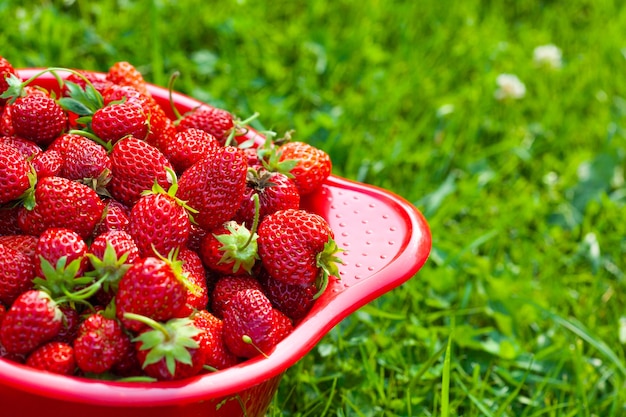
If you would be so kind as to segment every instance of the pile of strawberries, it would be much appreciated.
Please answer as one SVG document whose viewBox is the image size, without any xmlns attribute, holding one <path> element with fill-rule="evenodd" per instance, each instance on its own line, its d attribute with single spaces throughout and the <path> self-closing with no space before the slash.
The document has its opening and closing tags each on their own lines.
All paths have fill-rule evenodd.
<svg viewBox="0 0 626 417">
<path fill-rule="evenodd" d="M 20 79 L 8 59 L 0 58 L 0 357 L 46 371 L 92 378 L 123 380 L 172 380 L 224 369 L 259 355 L 266 355 L 303 319 L 332 276 L 337 277 L 338 249 L 325 218 L 301 208 L 301 199 L 316 190 L 332 172 L 328 154 L 308 144 L 270 135 L 262 145 L 245 139 L 246 124 L 227 111 L 204 104 L 182 115 L 172 102 L 173 119 L 152 96 L 140 72 L 129 62 L 117 62 L 105 73 L 49 68 L 27 80 Z M 52 72 L 60 85 L 51 92 L 37 86 L 37 77 Z"/>
</svg>

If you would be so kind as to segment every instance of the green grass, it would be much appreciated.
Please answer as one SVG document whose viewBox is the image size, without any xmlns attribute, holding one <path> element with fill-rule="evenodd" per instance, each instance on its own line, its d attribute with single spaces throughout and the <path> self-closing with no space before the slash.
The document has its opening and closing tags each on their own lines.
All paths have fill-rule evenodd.
<svg viewBox="0 0 626 417">
<path fill-rule="evenodd" d="M 115 61 L 128 60 L 140 68 L 148 80 L 164 86 L 173 70 L 182 72 L 176 89 L 244 116 L 260 112 L 256 127 L 284 131 L 295 128 L 296 136 L 330 152 L 336 174 L 389 189 L 414 203 L 427 217 L 433 233 L 432 257 L 416 277 L 345 319 L 285 375 L 268 416 L 626 416 L 626 285 L 625 281 L 626 237 L 625 135 L 626 113 L 626 5 L 616 0 L 533 1 L 529 0 L 313 1 L 97 1 L 49 1 L 30 6 L 11 0 L 0 5 L 2 55 L 18 66 L 65 66 L 105 70 Z M 494 98 L 497 75 L 513 72 L 527 85 L 524 99 L 501 102 Z M 554 42 L 563 52 L 563 66 L 559 71 L 536 67 L 531 59 L 534 47 Z"/>
</svg>

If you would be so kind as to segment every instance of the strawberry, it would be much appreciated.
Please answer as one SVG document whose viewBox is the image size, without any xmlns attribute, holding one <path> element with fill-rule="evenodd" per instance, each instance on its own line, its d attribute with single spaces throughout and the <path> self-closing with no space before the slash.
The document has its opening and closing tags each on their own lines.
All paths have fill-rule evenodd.
<svg viewBox="0 0 626 417">
<path fill-rule="evenodd" d="M 174 138 L 177 132 L 174 122 L 167 115 L 161 106 L 154 104 L 149 108 L 149 131 L 145 141 L 163 151 Z"/>
<path fill-rule="evenodd" d="M 131 86 L 143 94 L 150 95 L 147 84 L 142 75 L 131 63 L 124 61 L 120 61 L 115 63 L 111 66 L 106 74 L 106 80 L 112 83 L 120 85 Z"/>
<path fill-rule="evenodd" d="M 40 94 L 31 94 L 17 98 L 11 106 L 11 121 L 13 129 L 16 135 L 31 140 L 41 146 L 45 146 L 49 144 L 67 128 L 68 118 L 66 114 L 59 104 L 49 96 Z"/>
<path fill-rule="evenodd" d="M 110 177 L 111 165 L 111 161 L 106 149 L 101 145 L 85 137 L 78 135 L 71 135 L 75 137 L 67 143 L 64 150 L 62 167 L 59 175 L 72 180 L 80 181 L 88 185 L 97 190 L 98 186 L 105 186 Z"/>
<path fill-rule="evenodd" d="M 33 258 L 6 243 L 0 243 L 0 302 L 9 305 L 22 293 L 26 291 L 32 287 L 32 280 L 35 274 L 35 263 Z"/>
<path fill-rule="evenodd" d="M 77 336 L 73 344 L 77 366 L 84 372 L 101 373 L 108 371 L 118 362 L 122 359 L 122 355 L 130 343 L 130 339 L 124 332 L 119 322 L 115 319 L 106 317 L 102 314 L 98 313 L 92 313 L 79 326 Z"/>
<path fill-rule="evenodd" d="M 108 80 L 99 73 L 77 69 L 70 73 L 65 79 L 66 83 L 68 82 L 73 83 L 84 89 L 88 83 L 93 86 L 95 90 L 102 94 L 108 89 L 111 84 Z M 63 92 L 66 96 L 69 92 L 66 84 Z"/>
<path fill-rule="evenodd" d="M 198 211 L 198 215 L 194 215 L 195 221 L 203 228 L 210 229 L 223 223 L 233 217 L 242 201 L 245 188 L 245 181 L 247 169 L 246 161 L 242 150 L 229 146 L 212 149 L 205 158 L 201 159 L 186 170 L 180 178 L 179 183 L 178 195 L 181 200 L 186 201 L 189 206 Z"/>
<path fill-rule="evenodd" d="M 216 370 L 225 369 L 238 363 L 238 358 L 226 348 L 223 338 L 223 321 L 206 310 L 199 310 L 191 315 L 191 317 L 196 328 L 202 331 L 197 337 L 200 349 L 204 350 L 205 354 L 205 360 L 204 365 Z"/>
<path fill-rule="evenodd" d="M 113 176 L 107 187 L 113 197 L 122 203 L 130 207 L 140 198 L 143 191 L 151 189 L 156 180 L 161 187 L 167 188 L 170 182 L 165 168 L 173 169 L 166 157 L 156 148 L 141 140 L 134 137 L 128 137 L 117 142 L 112 149 L 111 156 Z"/>
<path fill-rule="evenodd" d="M 202 331 L 196 327 L 190 318 L 175 318 L 163 323 L 156 322 L 150 319 L 141 319 L 149 326 L 134 339 L 138 358 L 146 375 L 161 380 L 178 380 L 196 375 L 201 372 L 205 363 L 205 350 L 201 349 L 197 338 Z M 131 315 L 135 320 L 139 318 L 135 315 Z"/>
<path fill-rule="evenodd" d="M 159 184 L 155 183 L 152 189 L 143 193 L 141 197 L 132 208 L 129 217 L 128 231 L 136 242 L 141 256 L 166 255 L 172 251 L 186 245 L 188 239 L 190 228 L 189 214 L 184 202 L 176 197 L 177 185 L 175 175 L 171 171 L 173 184 L 166 192 Z"/>
<path fill-rule="evenodd" d="M 154 257 L 147 257 L 141 259 L 133 264 L 120 280 L 118 289 L 115 299 L 117 316 L 128 330 L 139 331 L 144 326 L 140 321 L 124 319 L 125 313 L 135 313 L 159 321 L 167 320 L 175 316 L 180 308 L 184 305 L 187 294 L 181 273 L 179 261 L 170 261 Z"/>
<path fill-rule="evenodd" d="M 185 279 L 188 283 L 186 300 L 184 306 L 178 311 L 177 316 L 182 317 L 189 316 L 193 311 L 206 309 L 209 301 L 208 290 L 206 279 L 206 271 L 199 256 L 196 252 L 186 248 L 181 248 L 177 258 L 182 262 L 182 273 Z"/>
<path fill-rule="evenodd" d="M 26 360 L 26 365 L 36 369 L 63 375 L 73 375 L 75 370 L 76 364 L 74 356 L 74 349 L 67 343 L 54 341 L 45 344 L 39 347 L 28 356 Z"/>
<path fill-rule="evenodd" d="M 163 152 L 173 165 L 177 172 L 181 173 L 194 163 L 206 156 L 210 150 L 217 148 L 220 144 L 212 135 L 200 129 L 191 128 L 182 131 L 178 131 L 171 140 L 163 145 Z"/>
<path fill-rule="evenodd" d="M 253 195 L 258 195 L 259 201 L 259 220 L 261 220 L 267 215 L 279 210 L 292 209 L 297 209 L 300 205 L 300 194 L 294 182 L 285 174 L 278 172 L 271 172 L 261 167 L 256 169 L 250 168 L 247 173 L 246 189 L 242 203 L 235 218 L 249 227 L 252 226 L 255 213 L 255 205 L 253 199 Z"/>
<path fill-rule="evenodd" d="M 251 289 L 262 291 L 262 286 L 255 278 L 248 276 L 237 276 L 227 275 L 219 278 L 215 284 L 211 296 L 211 310 L 218 318 L 223 318 L 225 309 L 227 309 L 233 298 L 236 293 L 242 290 Z"/>
<path fill-rule="evenodd" d="M 35 254 L 37 261 L 35 271 L 37 277 L 45 278 L 43 263 L 48 262 L 52 268 L 60 268 L 59 260 L 63 259 L 62 264 L 62 268 L 69 268 L 71 263 L 75 261 L 79 264 L 74 269 L 74 277 L 81 276 L 86 270 L 88 264 L 88 260 L 86 256 L 88 248 L 84 240 L 75 232 L 69 229 L 52 227 L 45 230 L 39 237 L 35 250 Z"/>
<path fill-rule="evenodd" d="M 61 304 L 59 307 L 63 314 L 62 325 L 57 335 L 52 338 L 51 341 L 63 342 L 65 343 L 72 344 L 76 337 L 81 320 L 78 310 L 68 304 Z"/>
<path fill-rule="evenodd" d="M 219 141 L 222 146 L 226 144 L 227 139 L 235 127 L 233 115 L 226 110 L 207 105 L 203 105 L 184 115 L 177 121 L 177 130 L 182 131 L 191 128 L 200 129 L 210 134 Z"/>
<path fill-rule="evenodd" d="M 0 341 L 7 351 L 12 353 L 25 354 L 29 353 L 58 334 L 61 328 L 63 314 L 57 305 L 46 292 L 38 290 L 28 290 L 17 297 L 3 318 L 0 330 Z"/>
<path fill-rule="evenodd" d="M 37 236 L 28 235 L 20 234 L 15 234 L 9 235 L 0 236 L 0 243 L 20 252 L 25 255 L 30 259 L 34 261 L 36 260 L 36 248 L 38 240 Z"/>
<path fill-rule="evenodd" d="M 18 220 L 18 215 L 20 210 L 20 206 L 8 205 L 6 206 L 0 206 L 0 236 L 8 236 L 22 234 L 22 230 L 19 225 Z"/>
<path fill-rule="evenodd" d="M 63 167 L 64 159 L 60 153 L 54 150 L 48 149 L 46 151 L 36 154 L 31 161 L 31 163 L 36 173 L 37 178 L 41 179 L 41 178 L 53 176 L 60 176 Z"/>
<path fill-rule="evenodd" d="M 5 57 L 0 56 L 0 94 L 4 93 L 9 87 L 9 83 L 4 79 L 10 75 L 17 76 L 17 72 L 9 61 Z M 0 98 L 0 105 L 4 105 L 6 103 L 6 99 Z"/>
<path fill-rule="evenodd" d="M 289 319 L 282 313 L 274 308 L 269 299 L 259 290 L 247 289 L 236 292 L 231 302 L 224 311 L 223 326 L 223 334 L 224 342 L 229 350 L 237 356 L 247 358 L 251 358 L 262 354 L 266 357 L 277 343 L 292 331 L 293 327 Z"/>
<path fill-rule="evenodd" d="M 209 231 L 200 243 L 200 255 L 205 265 L 214 271 L 224 274 L 251 274 L 253 266 L 259 258 L 257 252 L 257 234 L 249 230 L 244 226 L 233 221 L 229 221 Z"/>
<path fill-rule="evenodd" d="M 103 201 L 105 206 L 102 220 L 97 224 L 95 232 L 96 235 L 113 230 L 121 230 L 126 231 L 129 220 L 130 210 L 125 205 L 114 199 L 107 199 Z"/>
<path fill-rule="evenodd" d="M 258 227 L 258 250 L 264 267 L 272 278 L 290 284 L 309 285 L 317 283 L 321 290 L 325 289 L 330 275 L 338 277 L 337 263 L 342 261 L 335 255 L 340 251 L 333 239 L 334 235 L 330 227 L 324 218 L 316 214 L 300 209 L 289 209 L 276 212 L 265 217 Z"/>
<path fill-rule="evenodd" d="M 316 295 L 318 290 L 314 284 L 309 285 L 293 284 L 286 283 L 283 281 L 272 279 L 266 271 L 262 270 L 258 275 L 258 279 L 262 286 L 264 293 L 272 303 L 273 306 L 282 312 L 295 323 L 298 322 L 306 316 L 314 304 Z"/>
<path fill-rule="evenodd" d="M 13 128 L 12 122 L 11 109 L 11 105 L 8 104 L 1 108 L 0 109 L 0 134 L 11 137 L 11 136 L 15 136 L 15 132 Z M 0 96 L 0 101 L 3 100 Z"/>
<path fill-rule="evenodd" d="M 318 189 L 331 173 L 332 167 L 330 156 L 322 150 L 304 142 L 290 141 L 279 146 L 278 151 L 280 155 L 279 160 L 282 161 L 293 160 L 298 161 L 296 165 L 290 171 L 294 178 L 293 179 L 298 189 L 300 196 L 306 195 Z"/>
<path fill-rule="evenodd" d="M 121 103 L 116 103 L 110 104 L 94 112 L 91 122 L 91 127 L 94 133 L 103 141 L 107 143 L 114 144 L 122 138 L 129 135 L 139 139 L 144 139 L 148 133 L 148 119 L 142 108 L 138 103 L 128 101 Z"/>
<path fill-rule="evenodd" d="M 35 143 L 29 140 L 21 138 L 17 136 L 0 136 L 0 144 L 5 144 L 13 147 L 20 151 L 25 158 L 30 159 L 42 152 L 42 148 Z"/>
<path fill-rule="evenodd" d="M 0 144 L 0 205 L 19 199 L 30 187 L 33 175 L 31 165 L 21 152 L 12 146 L 4 144 Z"/>
<path fill-rule="evenodd" d="M 62 177 L 46 177 L 39 180 L 34 191 L 35 204 L 31 211 L 26 207 L 21 207 L 18 217 L 19 226 L 26 234 L 39 235 L 47 228 L 54 227 L 67 228 L 76 232 L 84 239 L 88 238 L 101 218 L 104 210 L 104 205 L 96 192 L 87 186 Z"/>
<path fill-rule="evenodd" d="M 107 245 L 111 245 L 115 252 L 116 257 L 119 258 L 126 253 L 125 262 L 131 264 L 140 259 L 139 250 L 135 242 L 130 234 L 122 230 L 113 229 L 97 235 L 94 239 L 89 248 L 89 253 L 95 256 L 99 259 L 104 259 L 106 249 Z"/>
</svg>

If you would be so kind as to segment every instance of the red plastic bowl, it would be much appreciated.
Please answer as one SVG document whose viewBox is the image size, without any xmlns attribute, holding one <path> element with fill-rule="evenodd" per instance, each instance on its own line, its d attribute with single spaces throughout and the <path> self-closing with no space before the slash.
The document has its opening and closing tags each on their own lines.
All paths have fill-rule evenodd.
<svg viewBox="0 0 626 417">
<path fill-rule="evenodd" d="M 42 372 L 0 358 L 0 415 L 5 416 L 70 416 L 109 417 L 238 416 L 259 417 L 265 415 L 284 372 L 306 354 L 338 323 L 361 307 L 413 277 L 426 261 L 431 250 L 431 235 L 427 222 L 419 211 L 404 199 L 383 189 L 331 176 L 319 191 L 303 201 L 303 207 L 321 215 L 330 223 L 339 246 L 346 250 L 341 256 L 345 263 L 340 268 L 340 279 L 332 279 L 327 290 L 318 300 L 310 313 L 289 336 L 277 345 L 267 358 L 259 357 L 225 370 L 177 382 L 129 383 L 90 380 Z M 181 113 L 188 111 L 202 103 L 189 97 L 174 92 L 174 102 Z M 169 109 L 169 95 L 168 90 L 150 85 L 150 92 L 165 109 Z M 39 78 L 37 84 L 47 89 L 57 89 L 57 80 L 47 72 Z M 24 80 L 38 73 L 41 69 L 23 69 L 18 72 Z"/>
</svg>

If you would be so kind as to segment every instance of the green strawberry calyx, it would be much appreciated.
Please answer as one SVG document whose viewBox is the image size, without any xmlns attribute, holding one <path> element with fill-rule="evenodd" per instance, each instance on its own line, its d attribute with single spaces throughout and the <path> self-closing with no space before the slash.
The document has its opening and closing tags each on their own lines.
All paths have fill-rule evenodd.
<svg viewBox="0 0 626 417">
<path fill-rule="evenodd" d="M 187 211 L 189 218 L 191 222 L 196 223 L 192 215 L 198 213 L 198 211 L 187 204 L 187 201 L 181 199 L 176 196 L 178 189 L 178 182 L 176 174 L 172 169 L 168 167 L 164 167 L 168 179 L 171 184 L 167 190 L 166 190 L 160 185 L 156 179 L 151 189 L 145 190 L 140 194 L 143 196 L 153 194 L 161 194 L 166 195 L 173 199 L 175 203 L 181 206 Z"/>
<path fill-rule="evenodd" d="M 296 159 L 286 159 L 282 160 L 282 153 L 280 150 L 280 145 L 290 141 L 293 130 L 286 132 L 282 138 L 275 138 L 276 134 L 275 132 L 266 132 L 267 139 L 261 147 L 257 148 L 257 154 L 263 166 L 267 171 L 274 172 L 278 172 L 283 174 L 290 178 L 294 178 L 294 176 L 291 172 L 298 164 L 300 161 Z"/>
<path fill-rule="evenodd" d="M 87 254 L 89 260 L 92 266 L 94 273 L 102 279 L 102 289 L 107 292 L 111 291 L 116 292 L 119 282 L 124 274 L 126 273 L 131 266 L 131 264 L 126 263 L 129 253 L 128 251 L 118 256 L 115 249 L 111 243 L 107 240 L 105 249 L 102 258 L 99 257 L 91 253 Z"/>
<path fill-rule="evenodd" d="M 340 278 L 338 264 L 344 264 L 343 260 L 336 255 L 344 251 L 344 249 L 340 248 L 331 236 L 329 236 L 328 240 L 325 244 L 323 250 L 316 255 L 316 266 L 321 269 L 317 279 L 316 287 L 318 291 L 313 298 L 316 299 L 326 290 L 331 276 L 338 278 Z"/>
<path fill-rule="evenodd" d="M 176 247 L 169 252 L 167 256 L 164 256 L 159 253 L 152 243 L 152 248 L 157 257 L 168 264 L 177 280 L 181 282 L 188 291 L 195 296 L 199 296 L 202 292 L 202 289 L 190 279 L 188 277 L 183 268 L 183 261 L 177 258 L 180 251 L 180 247 Z"/>
<path fill-rule="evenodd" d="M 176 362 L 188 365 L 192 365 L 192 356 L 188 349 L 197 349 L 200 345 L 194 338 L 199 335 L 202 331 L 195 326 L 192 319 L 188 318 L 175 318 L 165 322 L 158 322 L 148 317 L 132 313 L 124 313 L 124 319 L 140 321 L 150 327 L 150 330 L 144 331 L 133 339 L 133 342 L 141 342 L 140 350 L 149 350 L 143 363 L 142 368 L 148 367 L 147 366 L 164 360 L 168 371 L 174 377 L 176 370 Z"/>
<path fill-rule="evenodd" d="M 67 256 L 61 256 L 54 265 L 49 261 L 40 255 L 40 263 L 42 275 L 34 278 L 33 283 L 36 289 L 44 291 L 59 304 L 69 303 L 72 307 L 79 303 L 92 307 L 88 300 L 101 288 L 103 281 L 107 278 L 106 276 L 98 277 L 94 274 L 90 273 L 80 276 L 79 275 L 82 259 L 78 258 L 68 262 Z"/>
<path fill-rule="evenodd" d="M 224 224 L 228 232 L 223 234 L 214 234 L 214 237 L 223 245 L 218 249 L 224 253 L 218 263 L 234 263 L 232 272 L 237 273 L 241 267 L 250 274 L 252 273 L 252 268 L 259 258 L 257 241 L 258 235 L 241 224 L 234 221 L 230 221 Z"/>
</svg>

